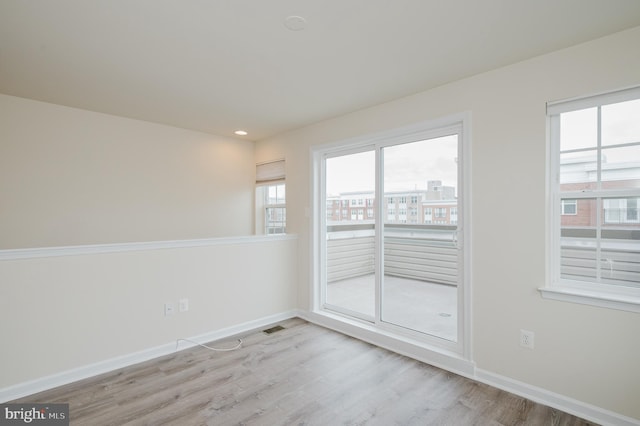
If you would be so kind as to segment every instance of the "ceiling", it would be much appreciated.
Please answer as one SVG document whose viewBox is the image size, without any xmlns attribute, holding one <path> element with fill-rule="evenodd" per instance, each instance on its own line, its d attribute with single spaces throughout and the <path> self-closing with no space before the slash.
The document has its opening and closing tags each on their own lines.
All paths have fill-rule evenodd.
<svg viewBox="0 0 640 426">
<path fill-rule="evenodd" d="M 0 93 L 234 137 L 233 130 L 246 129 L 249 140 L 258 140 L 286 131 L 411 94 L 492 69 L 640 25 L 640 0 L 207 0 L 0 0 Z M 284 24 L 288 16 L 300 16 L 307 22 L 304 28 L 293 32 Z"/>
</svg>

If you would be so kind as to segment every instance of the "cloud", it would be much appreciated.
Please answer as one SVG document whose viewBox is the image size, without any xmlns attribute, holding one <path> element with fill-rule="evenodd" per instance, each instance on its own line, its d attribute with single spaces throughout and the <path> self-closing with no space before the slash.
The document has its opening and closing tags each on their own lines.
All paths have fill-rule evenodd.
<svg viewBox="0 0 640 426">
<path fill-rule="evenodd" d="M 427 181 L 434 180 L 441 180 L 444 185 L 457 187 L 457 176 L 458 138 L 456 134 L 432 139 L 386 147 L 381 150 L 384 158 L 384 191 L 396 191 L 420 189 L 427 189 Z M 329 158 L 326 162 L 326 185 L 327 193 L 333 195 L 348 192 L 370 192 L 375 190 L 375 150 Z"/>
</svg>

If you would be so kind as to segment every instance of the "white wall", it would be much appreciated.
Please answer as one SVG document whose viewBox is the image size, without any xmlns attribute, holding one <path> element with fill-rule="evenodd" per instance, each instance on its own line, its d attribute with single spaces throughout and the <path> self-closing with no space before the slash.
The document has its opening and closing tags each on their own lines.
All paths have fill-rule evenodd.
<svg viewBox="0 0 640 426">
<path fill-rule="evenodd" d="M 255 168 L 253 143 L 151 123 L 3 95 L 0 95 L 0 249 L 199 238 L 238 235 L 250 235 L 253 231 L 253 191 Z"/>
<path fill-rule="evenodd" d="M 637 314 L 542 299 L 537 289 L 545 283 L 545 102 L 595 93 L 640 84 L 640 27 L 463 80 L 405 98 L 323 122 L 260 142 L 256 146 L 257 161 L 285 156 L 287 164 L 288 229 L 299 235 L 299 306 L 309 309 L 309 220 L 305 211 L 311 204 L 309 146 L 328 143 L 467 111 L 472 112 L 472 220 L 473 356 L 478 368 L 640 420 L 640 364 L 638 360 L 640 349 L 640 318 Z M 519 328 L 536 332 L 536 348 L 532 351 L 518 346 Z"/>
<path fill-rule="evenodd" d="M 9 260 L 0 260 L 0 335 L 3 341 L 0 356 L 0 390 L 44 377 L 61 373 L 174 342 L 179 338 L 189 338 L 290 311 L 295 309 L 296 281 L 295 262 L 297 242 L 294 237 L 277 238 L 256 237 L 250 238 L 211 239 L 209 246 L 160 249 Z M 182 298 L 189 298 L 189 312 L 178 312 L 178 301 Z M 164 317 L 164 305 L 167 301 L 173 303 L 176 309 L 172 316 Z"/>
<path fill-rule="evenodd" d="M 49 376 L 58 376 L 99 363 L 187 338 L 271 317 L 296 308 L 296 238 L 236 237 L 252 235 L 255 166 L 254 143 L 8 96 L 0 94 L 0 338 L 0 396 L 10 398 L 14 388 L 29 389 L 26 383 Z M 75 246 L 90 253 L 95 248 L 83 245 L 112 244 L 123 252 L 47 257 L 53 252 L 37 248 Z M 121 243 L 196 239 L 198 247 L 162 249 L 140 248 L 130 252 L 131 245 Z M 190 311 L 164 317 L 164 302 L 177 303 L 180 298 L 190 299 Z M 19 260 L 26 253 L 37 257 Z M 205 245 L 199 240 L 215 237 Z"/>
</svg>

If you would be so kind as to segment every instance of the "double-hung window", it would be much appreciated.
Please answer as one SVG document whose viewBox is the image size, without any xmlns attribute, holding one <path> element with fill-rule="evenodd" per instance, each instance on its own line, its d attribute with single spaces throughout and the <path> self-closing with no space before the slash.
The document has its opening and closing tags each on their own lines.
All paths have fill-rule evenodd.
<svg viewBox="0 0 640 426">
<path fill-rule="evenodd" d="M 256 233 L 270 235 L 286 233 L 286 207 L 285 164 L 284 160 L 277 160 L 256 165 Z"/>
<path fill-rule="evenodd" d="M 286 215 L 285 192 L 285 183 L 278 183 L 276 184 L 267 185 L 265 193 L 265 232 L 267 235 L 282 234 L 286 232 Z"/>
<path fill-rule="evenodd" d="M 541 291 L 545 297 L 640 312 L 640 223 L 638 212 L 640 201 L 640 87 L 601 95 L 548 104 L 547 110 L 549 127 L 549 186 L 550 204 L 549 273 L 547 285 Z"/>
</svg>

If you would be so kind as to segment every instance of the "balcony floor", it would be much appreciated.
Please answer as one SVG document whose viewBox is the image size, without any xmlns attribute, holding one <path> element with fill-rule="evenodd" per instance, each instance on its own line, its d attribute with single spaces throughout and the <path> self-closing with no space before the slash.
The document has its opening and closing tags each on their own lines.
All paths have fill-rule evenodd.
<svg viewBox="0 0 640 426">
<path fill-rule="evenodd" d="M 452 341 L 456 341 L 457 309 L 457 287 L 391 276 L 385 276 L 384 285 L 384 310 L 382 314 L 383 321 Z M 375 313 L 375 291 L 374 274 L 341 280 L 331 283 L 327 286 L 327 302 L 334 305 L 373 317 Z"/>
</svg>

